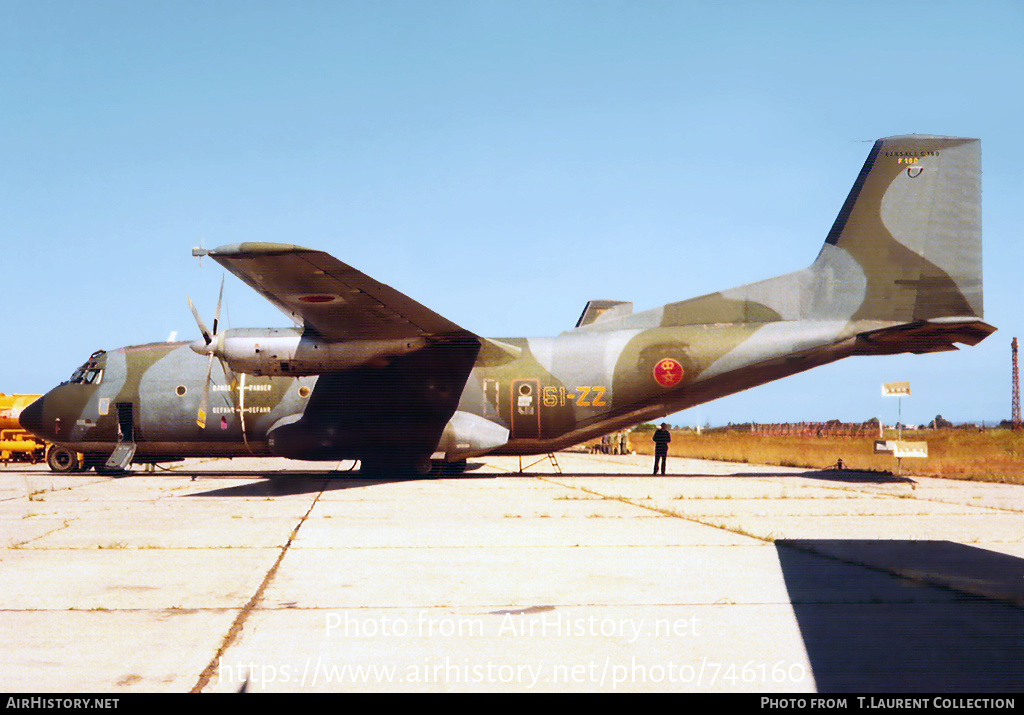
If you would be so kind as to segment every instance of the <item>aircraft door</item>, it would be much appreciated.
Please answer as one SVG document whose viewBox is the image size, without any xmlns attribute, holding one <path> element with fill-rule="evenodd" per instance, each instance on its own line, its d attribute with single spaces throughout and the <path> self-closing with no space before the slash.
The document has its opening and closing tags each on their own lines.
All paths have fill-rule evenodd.
<svg viewBox="0 0 1024 715">
<path fill-rule="evenodd" d="M 106 463 L 105 468 L 111 470 L 126 470 L 131 463 L 136 451 L 134 412 L 134 403 L 116 403 L 118 423 L 118 444 Z"/>
<path fill-rule="evenodd" d="M 536 438 L 540 436 L 540 386 L 538 380 L 514 380 L 511 384 L 511 393 L 512 435 L 516 438 Z"/>
<path fill-rule="evenodd" d="M 134 425 L 134 407 L 133 403 L 116 403 L 118 422 L 118 442 L 135 442 Z"/>
</svg>

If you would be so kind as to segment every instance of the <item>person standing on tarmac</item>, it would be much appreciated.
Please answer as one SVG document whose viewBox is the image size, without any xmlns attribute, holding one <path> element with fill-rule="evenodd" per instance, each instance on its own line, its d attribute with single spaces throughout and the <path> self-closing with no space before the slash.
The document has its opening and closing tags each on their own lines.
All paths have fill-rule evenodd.
<svg viewBox="0 0 1024 715">
<path fill-rule="evenodd" d="M 662 423 L 659 429 L 654 433 L 653 438 L 655 446 L 655 453 L 653 474 L 657 474 L 660 460 L 661 474 L 665 474 L 669 443 L 671 442 L 671 435 L 668 429 L 668 423 Z"/>
</svg>

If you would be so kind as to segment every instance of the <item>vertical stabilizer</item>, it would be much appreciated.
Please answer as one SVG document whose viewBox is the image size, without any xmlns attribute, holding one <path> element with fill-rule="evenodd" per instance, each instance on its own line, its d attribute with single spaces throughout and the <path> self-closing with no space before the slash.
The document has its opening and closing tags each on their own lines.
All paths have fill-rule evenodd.
<svg viewBox="0 0 1024 715">
<path fill-rule="evenodd" d="M 980 142 L 975 139 L 912 135 L 886 138 L 875 142 L 815 261 L 803 270 L 670 304 L 662 308 L 619 319 L 617 327 L 678 326 L 700 324 L 751 324 L 806 320 L 893 323 L 903 324 L 938 320 L 949 324 L 979 321 L 983 316 L 980 160 Z"/>
<path fill-rule="evenodd" d="M 851 319 L 907 322 L 946 317 L 983 317 L 981 233 L 980 141 L 973 139 L 911 135 L 876 141 L 813 266 L 815 303 L 810 312 L 828 316 L 839 306 L 854 308 Z"/>
</svg>

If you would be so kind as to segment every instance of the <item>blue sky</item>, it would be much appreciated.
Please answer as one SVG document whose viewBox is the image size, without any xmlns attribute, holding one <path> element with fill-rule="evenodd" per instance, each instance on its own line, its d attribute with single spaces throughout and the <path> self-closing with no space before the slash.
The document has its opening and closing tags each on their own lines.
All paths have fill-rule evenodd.
<svg viewBox="0 0 1024 715">
<path fill-rule="evenodd" d="M 1004 419 L 1010 412 L 1010 338 L 1024 335 L 1021 308 L 1020 204 L 1024 196 L 1021 71 L 1024 67 L 1024 3 L 1008 2 L 786 2 L 331 1 L 79 2 L 0 0 L 0 236 L 5 250 L 4 393 L 45 392 L 97 349 L 198 335 L 185 296 L 212 315 L 223 269 L 190 257 L 191 246 L 272 240 L 323 249 L 483 336 L 554 335 L 573 325 L 588 298 L 631 300 L 639 310 L 803 268 L 814 259 L 874 139 L 907 132 L 981 137 L 983 156 L 986 320 L 1000 329 L 979 346 L 948 354 L 850 359 L 678 414 L 675 423 L 896 418 L 897 402 L 880 397 L 880 382 L 910 380 L 914 394 L 901 406 L 906 421 Z M 231 276 L 226 283 L 226 315 L 232 327 L 286 326 L 283 315 Z"/>
</svg>

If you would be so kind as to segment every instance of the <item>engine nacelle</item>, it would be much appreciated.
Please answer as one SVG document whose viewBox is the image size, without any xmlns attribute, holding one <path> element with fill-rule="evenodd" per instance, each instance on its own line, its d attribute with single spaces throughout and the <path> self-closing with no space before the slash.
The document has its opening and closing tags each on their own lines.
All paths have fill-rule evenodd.
<svg viewBox="0 0 1024 715">
<path fill-rule="evenodd" d="M 445 427 L 435 453 L 443 453 L 449 461 L 484 454 L 507 443 L 509 438 L 509 430 L 501 425 L 474 414 L 462 411 L 456 411 Z"/>
<path fill-rule="evenodd" d="M 421 349 L 428 344 L 425 338 L 379 340 L 326 341 L 293 328 L 270 329 L 229 329 L 215 336 L 209 345 L 200 338 L 189 345 L 195 352 L 205 355 L 212 354 L 227 363 L 232 371 L 255 375 L 286 376 L 304 376 L 345 369 L 372 362 L 402 355 Z"/>
</svg>

